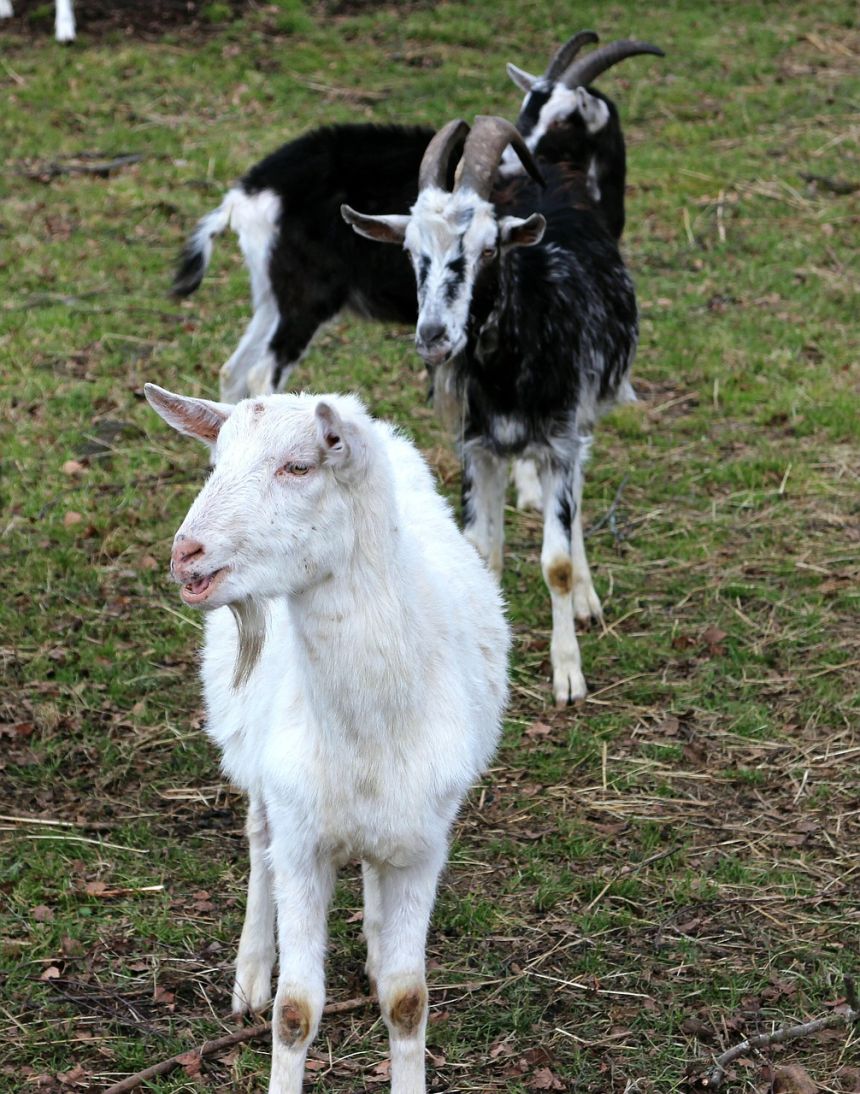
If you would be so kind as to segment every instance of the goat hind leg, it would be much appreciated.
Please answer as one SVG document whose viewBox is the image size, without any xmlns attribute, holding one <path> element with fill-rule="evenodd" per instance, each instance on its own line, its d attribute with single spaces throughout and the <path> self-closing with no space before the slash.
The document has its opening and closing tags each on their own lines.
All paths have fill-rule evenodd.
<svg viewBox="0 0 860 1094">
<path fill-rule="evenodd" d="M 574 507 L 571 534 L 571 551 L 573 570 L 573 606 L 575 619 L 582 624 L 601 621 L 603 617 L 602 605 L 594 587 L 585 550 L 581 513 L 581 503 L 583 487 L 583 477 L 580 463 L 576 465 L 573 478 L 573 503 Z"/>
<path fill-rule="evenodd" d="M 575 631 L 573 608 L 574 569 L 571 548 L 572 507 L 576 502 L 570 470 L 548 466 L 541 471 L 544 496 L 544 530 L 541 557 L 542 572 L 551 596 L 552 615 L 551 659 L 553 678 L 553 693 L 557 705 L 561 706 L 584 697 L 587 690 L 581 667 L 581 658 Z"/>
<path fill-rule="evenodd" d="M 13 6 L 11 0 L 0 0 L 0 18 L 10 18 L 14 15 Z"/>
</svg>

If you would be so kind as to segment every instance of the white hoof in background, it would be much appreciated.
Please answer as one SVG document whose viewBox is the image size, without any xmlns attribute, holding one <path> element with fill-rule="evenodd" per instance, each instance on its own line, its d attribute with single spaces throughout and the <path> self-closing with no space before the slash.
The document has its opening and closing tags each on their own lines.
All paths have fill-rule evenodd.
<svg viewBox="0 0 860 1094">
<path fill-rule="evenodd" d="M 601 603 L 590 579 L 575 583 L 572 592 L 574 616 L 577 622 L 581 624 L 599 623 L 604 618 Z"/>
<path fill-rule="evenodd" d="M 543 505 L 543 498 L 541 485 L 535 464 L 532 460 L 514 460 L 512 474 L 516 492 L 516 506 L 519 511 L 529 510 L 542 511 Z"/>
<path fill-rule="evenodd" d="M 258 1013 L 266 1009 L 272 998 L 271 986 L 274 954 L 268 961 L 265 956 L 258 956 L 238 959 L 232 998 L 232 1010 L 234 1014 L 239 1015 L 250 1012 Z"/>
</svg>

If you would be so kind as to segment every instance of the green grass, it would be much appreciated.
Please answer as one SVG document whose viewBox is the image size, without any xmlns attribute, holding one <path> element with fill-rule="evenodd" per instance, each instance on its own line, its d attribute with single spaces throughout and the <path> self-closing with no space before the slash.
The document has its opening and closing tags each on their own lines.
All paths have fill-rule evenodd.
<svg viewBox="0 0 860 1094">
<path fill-rule="evenodd" d="M 221 241 L 200 294 L 179 305 L 164 296 L 184 234 L 253 161 L 308 126 L 350 119 L 431 122 L 519 108 L 503 62 L 538 70 L 559 40 L 581 26 L 660 43 L 666 60 L 633 59 L 600 79 L 622 110 L 630 162 L 624 251 L 637 283 L 643 327 L 635 375 L 641 401 L 601 424 L 586 485 L 586 524 L 612 514 L 589 539 L 590 560 L 606 610 L 606 627 L 580 636 L 590 696 L 581 707 L 554 711 L 548 688 L 549 605 L 539 571 L 540 519 L 510 510 L 504 587 L 517 639 L 506 737 L 495 764 L 463 813 L 430 936 L 430 1089 L 529 1091 L 550 1072 L 568 1090 L 685 1090 L 688 1062 L 775 1023 L 826 1013 L 857 966 L 858 425 L 855 252 L 858 199 L 800 176 L 858 182 L 856 134 L 858 29 L 849 3 L 596 5 L 523 4 L 356 5 L 351 15 L 334 3 L 257 5 L 232 23 L 222 2 L 205 9 L 206 33 L 142 42 L 115 32 L 58 49 L 45 21 L 3 29 L 4 166 L 0 178 L 0 352 L 2 358 L 0 812 L 0 911 L 0 1090 L 99 1088 L 222 1031 L 226 1016 L 246 878 L 242 798 L 224 784 L 205 736 L 195 666 L 199 619 L 180 608 L 165 573 L 169 542 L 206 470 L 204 454 L 166 431 L 141 400 L 144 381 L 209 395 L 249 316 L 247 279 L 232 236 Z M 424 380 L 407 331 L 342 319 L 320 335 L 296 379 L 310 390 L 359 390 L 374 412 L 399 421 L 426 450 L 447 493 L 457 494 L 457 462 L 425 402 Z M 374 1006 L 327 1020 L 312 1052 L 314 1090 L 374 1089 L 387 1044 Z M 357 873 L 346 869 L 332 906 L 329 998 L 364 995 Z M 843 1037 L 769 1050 L 768 1061 L 801 1063 L 824 1089 L 850 1091 L 852 1048 Z M 259 1090 L 267 1077 L 267 1046 L 259 1041 L 204 1063 L 202 1082 L 210 1090 Z M 108 179 L 46 170 L 83 153 L 143 155 Z M 767 1080 L 759 1060 L 737 1068 L 732 1088 L 754 1092 Z M 189 1091 L 198 1081 L 178 1070 L 148 1089 Z"/>
</svg>

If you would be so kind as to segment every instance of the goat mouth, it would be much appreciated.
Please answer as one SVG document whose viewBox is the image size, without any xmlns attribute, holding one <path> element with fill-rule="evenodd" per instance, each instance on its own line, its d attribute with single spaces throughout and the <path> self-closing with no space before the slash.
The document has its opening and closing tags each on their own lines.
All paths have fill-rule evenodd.
<svg viewBox="0 0 860 1094">
<path fill-rule="evenodd" d="M 452 356 L 452 346 L 429 348 L 419 347 L 417 351 L 426 364 L 433 367 L 437 367 L 446 363 Z"/>
<path fill-rule="evenodd" d="M 181 585 L 180 594 L 182 599 L 186 604 L 195 606 L 203 603 L 208 600 L 227 574 L 227 567 L 223 567 L 212 573 Z"/>
</svg>

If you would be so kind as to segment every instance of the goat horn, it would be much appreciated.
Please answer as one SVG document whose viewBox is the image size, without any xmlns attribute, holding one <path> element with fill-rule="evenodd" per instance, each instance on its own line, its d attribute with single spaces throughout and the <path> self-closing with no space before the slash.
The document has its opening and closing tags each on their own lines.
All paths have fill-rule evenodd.
<svg viewBox="0 0 860 1094">
<path fill-rule="evenodd" d="M 511 123 L 499 117 L 478 115 L 465 143 L 457 188 L 469 187 L 485 200 L 489 200 L 494 176 L 506 146 L 510 144 L 531 176 L 543 186 L 545 181 L 521 134 Z"/>
<path fill-rule="evenodd" d="M 449 166 L 453 155 L 464 142 L 469 132 L 469 125 L 459 118 L 448 123 L 433 136 L 426 149 L 419 170 L 419 192 L 429 186 L 433 186 L 443 189 L 448 189 Z"/>
<path fill-rule="evenodd" d="M 569 66 L 560 79 L 570 89 L 589 84 L 598 76 L 612 66 L 628 57 L 640 54 L 651 54 L 659 56 L 665 56 L 664 50 L 646 42 L 631 40 L 618 40 L 596 50 Z"/>
<path fill-rule="evenodd" d="M 556 50 L 547 67 L 544 78 L 547 82 L 554 82 L 560 78 L 564 72 L 572 63 L 576 55 L 584 45 L 597 43 L 600 37 L 592 30 L 583 30 L 573 35 Z"/>
</svg>

